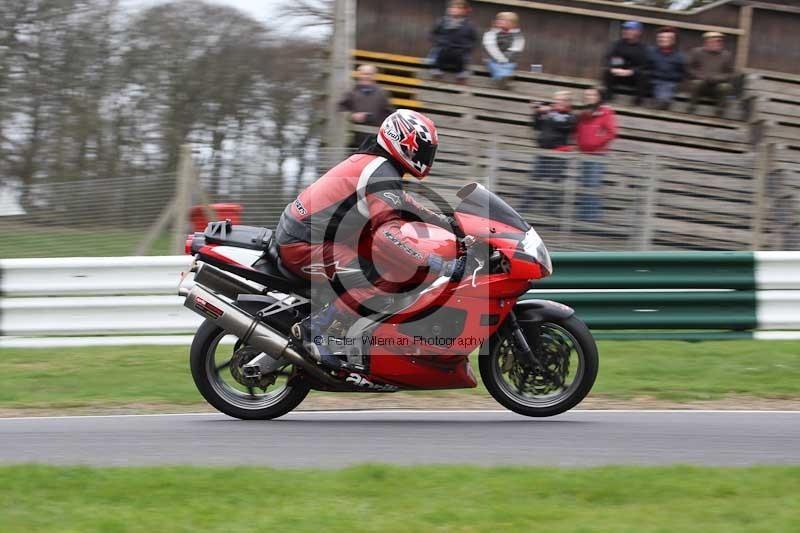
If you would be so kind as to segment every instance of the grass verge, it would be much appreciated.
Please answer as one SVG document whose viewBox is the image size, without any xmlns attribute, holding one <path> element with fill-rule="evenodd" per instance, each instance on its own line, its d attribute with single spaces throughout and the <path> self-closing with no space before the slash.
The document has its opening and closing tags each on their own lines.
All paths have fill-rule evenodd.
<svg viewBox="0 0 800 533">
<path fill-rule="evenodd" d="M 622 400 L 642 396 L 665 400 L 684 402 L 720 399 L 732 395 L 766 398 L 800 399 L 800 341 L 735 341 L 692 343 L 672 341 L 604 341 L 599 343 L 601 358 L 600 373 L 592 395 Z M 50 350 L 0 349 L 0 408 L 53 408 L 99 406 L 108 407 L 136 404 L 187 405 L 202 402 L 189 375 L 187 348 L 183 347 L 97 347 Z M 480 385 L 478 389 L 448 392 L 447 394 L 487 394 Z"/>
<path fill-rule="evenodd" d="M 590 469 L 441 467 L 395 467 L 366 465 L 338 471 L 198 468 L 183 467 L 94 469 L 29 466 L 0 467 L 0 514 L 3 532 L 51 531 L 110 532 L 196 531 L 250 532 L 269 528 L 280 531 L 581 531 L 610 532 L 631 531 L 776 532 L 800 530 L 800 467 L 761 467 L 741 469 L 686 467 L 609 467 Z"/>
<path fill-rule="evenodd" d="M 3 258 L 70 257 L 77 255 L 84 256 L 127 256 L 134 255 L 138 245 L 143 238 L 145 232 L 120 229 L 86 230 L 71 228 L 43 228 L 33 225 L 19 225 L 4 227 L 0 239 L 0 247 L 3 251 Z M 152 247 L 147 253 L 151 255 L 170 255 L 170 234 L 164 233 L 157 238 Z"/>
</svg>

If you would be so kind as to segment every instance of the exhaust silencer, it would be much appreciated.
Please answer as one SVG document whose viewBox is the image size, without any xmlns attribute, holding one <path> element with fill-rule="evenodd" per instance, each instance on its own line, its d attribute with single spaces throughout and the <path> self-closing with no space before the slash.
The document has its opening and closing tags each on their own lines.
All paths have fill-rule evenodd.
<svg viewBox="0 0 800 533">
<path fill-rule="evenodd" d="M 286 338 L 272 328 L 251 315 L 235 307 L 200 285 L 196 283 L 186 297 L 184 305 L 191 310 L 207 318 L 226 331 L 240 338 L 243 343 L 251 346 L 265 353 L 273 359 L 285 358 L 291 363 L 302 367 L 319 380 L 332 387 L 341 388 L 342 384 L 311 362 L 307 360 L 290 346 Z"/>
</svg>

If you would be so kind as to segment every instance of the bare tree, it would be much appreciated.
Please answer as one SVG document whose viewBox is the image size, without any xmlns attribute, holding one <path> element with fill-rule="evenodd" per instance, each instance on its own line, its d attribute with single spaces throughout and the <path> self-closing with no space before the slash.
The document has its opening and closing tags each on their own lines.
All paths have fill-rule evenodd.
<svg viewBox="0 0 800 533">
<path fill-rule="evenodd" d="M 154 7 L 142 14 L 128 29 L 128 51 L 126 55 L 124 76 L 130 92 L 137 94 L 138 107 L 150 128 L 147 134 L 158 142 L 163 159 L 163 168 L 170 171 L 176 169 L 179 146 L 188 141 L 193 133 L 202 136 L 211 131 L 213 149 L 219 150 L 226 136 L 225 125 L 239 114 L 240 106 L 247 101 L 256 106 L 257 95 L 253 93 L 257 63 L 262 60 L 269 36 L 265 27 L 255 20 L 232 8 L 191 1 L 180 1 Z"/>
<path fill-rule="evenodd" d="M 292 0 L 284 4 L 283 13 L 283 18 L 304 21 L 307 26 L 328 26 L 334 24 L 334 6 L 335 0 Z"/>
<path fill-rule="evenodd" d="M 270 69 L 269 82 L 269 104 L 267 114 L 268 124 L 262 131 L 262 139 L 275 148 L 277 171 L 283 173 L 286 161 L 290 158 L 303 159 L 306 149 L 319 133 L 318 129 L 321 113 L 319 97 L 323 90 L 325 75 L 324 48 L 317 43 L 290 39 L 281 43 L 280 52 L 276 49 Z"/>
<path fill-rule="evenodd" d="M 96 160 L 96 152 L 101 143 L 98 136 L 99 120 L 98 103 L 104 90 L 108 37 L 107 24 L 115 3 L 110 0 L 78 1 L 41 1 L 19 3 L 5 2 L 0 6 L 0 16 L 4 20 L 0 86 L 3 92 L 0 126 L 5 174 L 19 181 L 22 205 L 29 209 L 32 205 L 31 190 L 35 178 L 55 172 L 62 174 L 87 172 L 89 159 Z"/>
<path fill-rule="evenodd" d="M 86 202 L 77 189 L 46 197 L 47 184 L 67 179 L 124 176 L 156 176 L 175 171 L 180 144 L 191 142 L 206 161 L 204 169 L 210 175 L 209 188 L 214 192 L 229 192 L 232 183 L 246 183 L 237 173 L 258 176 L 267 166 L 286 183 L 298 182 L 317 145 L 325 51 L 321 42 L 296 36 L 277 38 L 265 25 L 235 9 L 195 0 L 180 0 L 153 6 L 129 18 L 117 0 L 35 0 L 16 2 L 0 0 L 0 176 L 22 192 L 22 207 L 28 212 L 41 205 L 43 212 L 68 209 L 67 204 Z M 95 210 L 119 208 L 119 195 L 106 197 L 94 194 Z"/>
</svg>

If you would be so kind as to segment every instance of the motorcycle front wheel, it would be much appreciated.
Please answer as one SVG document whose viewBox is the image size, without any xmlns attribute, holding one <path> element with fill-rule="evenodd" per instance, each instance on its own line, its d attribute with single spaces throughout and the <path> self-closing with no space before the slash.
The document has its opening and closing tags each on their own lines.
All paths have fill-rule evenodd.
<svg viewBox="0 0 800 533">
<path fill-rule="evenodd" d="M 588 327 L 574 315 L 564 320 L 544 322 L 523 327 L 523 333 L 538 363 L 532 366 L 521 354 L 508 331 L 501 330 L 491 338 L 487 349 L 479 355 L 479 367 L 482 380 L 488 391 L 496 401 L 511 411 L 530 417 L 547 417 L 557 415 L 570 410 L 583 400 L 592 388 L 598 372 L 599 360 L 596 344 Z"/>
<path fill-rule="evenodd" d="M 260 353 L 243 347 L 236 337 L 228 334 L 210 321 L 205 321 L 195 334 L 190 353 L 190 365 L 193 378 L 198 390 L 206 401 L 221 412 L 229 416 L 245 420 L 264 420 L 276 418 L 284 415 L 296 408 L 305 398 L 310 390 L 307 382 L 301 379 L 293 379 L 297 370 L 288 364 L 276 370 L 274 374 L 264 377 L 257 382 L 250 382 L 242 376 L 241 367 Z"/>
</svg>

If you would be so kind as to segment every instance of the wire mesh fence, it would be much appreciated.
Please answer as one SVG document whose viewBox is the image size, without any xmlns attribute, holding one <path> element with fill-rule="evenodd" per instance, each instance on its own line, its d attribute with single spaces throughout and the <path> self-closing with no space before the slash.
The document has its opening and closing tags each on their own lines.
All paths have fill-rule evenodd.
<svg viewBox="0 0 800 533">
<path fill-rule="evenodd" d="M 702 160 L 665 156 L 613 153 L 602 156 L 511 148 L 490 144 L 440 154 L 431 176 L 420 185 L 408 179 L 408 188 L 430 206 L 449 212 L 457 206 L 456 192 L 467 183 L 478 182 L 496 192 L 536 228 L 552 251 L 604 250 L 692 250 L 799 249 L 797 226 L 796 174 L 777 168 L 765 168 L 757 155 L 726 155 Z M 177 178 L 175 174 L 100 179 L 42 180 L 33 184 L 27 194 L 31 200 L 22 207 L 20 186 L 7 183 L 0 191 L 0 252 L 0 257 L 122 256 L 140 253 L 143 239 L 173 203 Z M 202 165 L 198 168 L 191 205 L 205 202 L 240 205 L 242 224 L 275 227 L 285 206 L 315 177 L 348 156 L 345 150 L 322 150 L 316 157 L 316 167 L 303 175 L 246 174 L 226 179 L 225 186 Z M 197 207 L 184 214 L 179 228 L 166 224 L 144 254 L 175 254 L 173 232 L 189 232 L 203 226 L 208 213 Z"/>
</svg>

